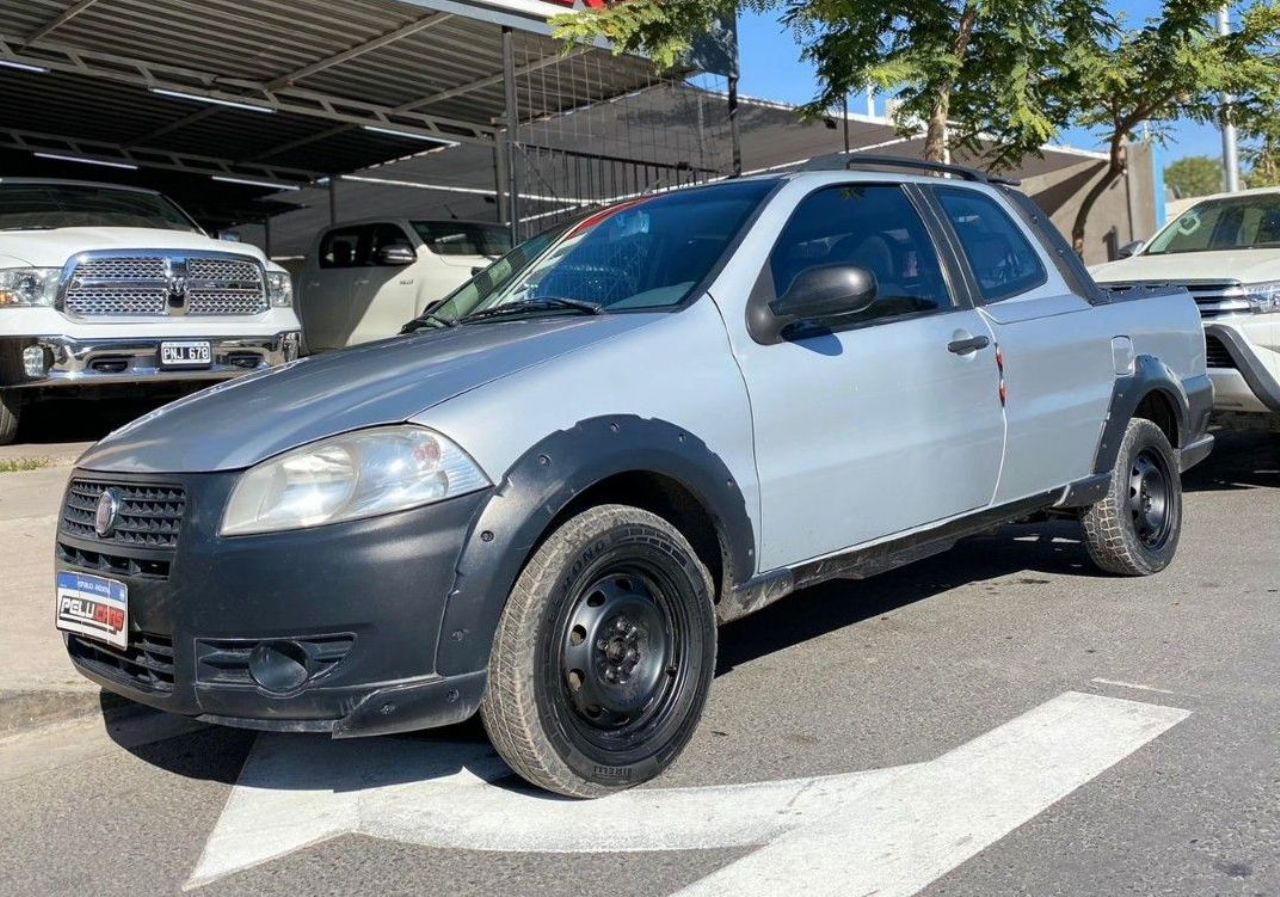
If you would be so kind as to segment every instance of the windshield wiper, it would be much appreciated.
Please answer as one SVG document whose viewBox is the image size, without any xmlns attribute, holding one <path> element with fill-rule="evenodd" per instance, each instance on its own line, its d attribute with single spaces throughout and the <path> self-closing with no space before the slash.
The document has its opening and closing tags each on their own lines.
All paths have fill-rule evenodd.
<svg viewBox="0 0 1280 897">
<path fill-rule="evenodd" d="M 402 327 L 400 332 L 402 335 L 413 333 L 421 329 L 426 325 L 434 323 L 446 328 L 450 328 L 458 326 L 458 320 L 444 318 L 434 313 L 428 312 L 412 320 Z"/>
<path fill-rule="evenodd" d="M 557 297 L 539 297 L 539 298 L 501 305 L 473 313 L 463 317 L 462 322 L 548 310 L 562 310 L 594 315 L 605 314 L 603 305 L 587 301 Z"/>
</svg>

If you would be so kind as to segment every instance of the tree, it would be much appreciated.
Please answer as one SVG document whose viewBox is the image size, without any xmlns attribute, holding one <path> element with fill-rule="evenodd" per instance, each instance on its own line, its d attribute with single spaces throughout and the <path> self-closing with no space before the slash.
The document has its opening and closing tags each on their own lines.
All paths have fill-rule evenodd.
<svg viewBox="0 0 1280 897">
<path fill-rule="evenodd" d="M 1197 197 L 1219 192 L 1223 185 L 1223 166 L 1219 161 L 1208 156 L 1201 155 L 1185 157 L 1172 163 L 1165 168 L 1164 175 L 1165 184 L 1180 198 Z"/>
<path fill-rule="evenodd" d="M 903 132 L 916 133 L 924 122 L 926 159 L 944 162 L 950 147 L 986 154 L 992 167 L 1010 166 L 1054 137 L 1074 109 L 1069 101 L 1075 82 L 1074 62 L 1080 51 L 1102 42 L 1114 29 L 1103 0 L 889 0 L 741 0 L 628 0 L 555 18 L 558 36 L 572 42 L 604 37 L 617 52 L 643 52 L 664 68 L 676 64 L 697 37 L 740 10 L 775 13 L 801 44 L 802 56 L 815 64 L 820 89 L 803 111 L 815 117 L 838 105 L 845 96 L 870 86 L 897 94 L 897 122 Z"/>
<path fill-rule="evenodd" d="M 1267 0 L 1259 0 L 1239 11 L 1237 31 L 1227 36 L 1219 36 L 1212 20 L 1220 0 L 1164 0 L 1159 17 L 1083 48 L 1073 62 L 1078 90 L 1074 99 L 1081 111 L 1076 122 L 1103 130 L 1109 150 L 1105 171 L 1086 193 L 1077 212 L 1071 235 L 1075 252 L 1083 254 L 1086 221 L 1098 198 L 1127 171 L 1126 147 L 1144 121 L 1157 139 L 1163 139 L 1169 124 L 1182 117 L 1205 123 L 1220 121 L 1222 93 L 1234 94 L 1235 101 L 1228 113 L 1240 123 L 1267 120 L 1274 116 L 1280 100 L 1280 58 L 1277 54 L 1277 37 L 1280 33 L 1280 11 Z"/>
</svg>

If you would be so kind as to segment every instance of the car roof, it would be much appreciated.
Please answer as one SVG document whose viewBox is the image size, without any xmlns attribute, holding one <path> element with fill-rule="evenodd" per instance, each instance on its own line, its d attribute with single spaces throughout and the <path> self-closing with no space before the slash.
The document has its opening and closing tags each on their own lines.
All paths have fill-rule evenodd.
<svg viewBox="0 0 1280 897">
<path fill-rule="evenodd" d="M 0 184 L 44 185 L 53 186 L 76 186 L 91 187 L 145 193 L 153 195 L 163 195 L 158 191 L 150 188 L 106 182 L 97 182 L 84 180 L 66 179 L 20 177 L 0 177 Z"/>
</svg>

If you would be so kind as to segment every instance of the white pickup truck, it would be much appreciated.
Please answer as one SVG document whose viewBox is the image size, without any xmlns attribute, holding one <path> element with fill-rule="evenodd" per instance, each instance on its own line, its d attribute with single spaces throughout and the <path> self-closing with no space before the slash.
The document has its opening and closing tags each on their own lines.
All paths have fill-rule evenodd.
<svg viewBox="0 0 1280 897">
<path fill-rule="evenodd" d="M 0 180 L 0 445 L 14 440 L 22 408 L 31 401 L 61 395 L 103 394 L 111 389 L 174 388 L 232 377 L 297 358 L 300 326 L 293 310 L 290 275 L 255 247 L 213 240 L 174 202 L 151 190 L 89 182 L 4 178 Z"/>
</svg>

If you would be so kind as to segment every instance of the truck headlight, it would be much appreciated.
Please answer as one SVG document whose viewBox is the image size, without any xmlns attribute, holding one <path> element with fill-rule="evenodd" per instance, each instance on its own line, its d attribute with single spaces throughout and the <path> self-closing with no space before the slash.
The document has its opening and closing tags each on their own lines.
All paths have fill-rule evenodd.
<svg viewBox="0 0 1280 897">
<path fill-rule="evenodd" d="M 311 527 L 369 517 L 426 505 L 489 487 L 489 480 L 470 457 L 446 437 L 421 427 L 406 425 L 367 429 L 321 440 L 260 463 L 243 474 L 233 491 L 219 530 L 223 536 L 255 534 Z"/>
<path fill-rule="evenodd" d="M 1275 281 L 1243 286 L 1244 296 L 1254 313 L 1265 313 L 1280 312 L 1280 281 Z"/>
<path fill-rule="evenodd" d="M 53 268 L 9 268 L 0 270 L 0 308 L 19 307 L 52 307 L 55 303 L 60 279 L 61 269 Z"/>
<path fill-rule="evenodd" d="M 269 300 L 272 307 L 284 308 L 293 306 L 293 292 L 291 278 L 288 272 L 282 271 L 268 271 L 266 274 Z"/>
</svg>

